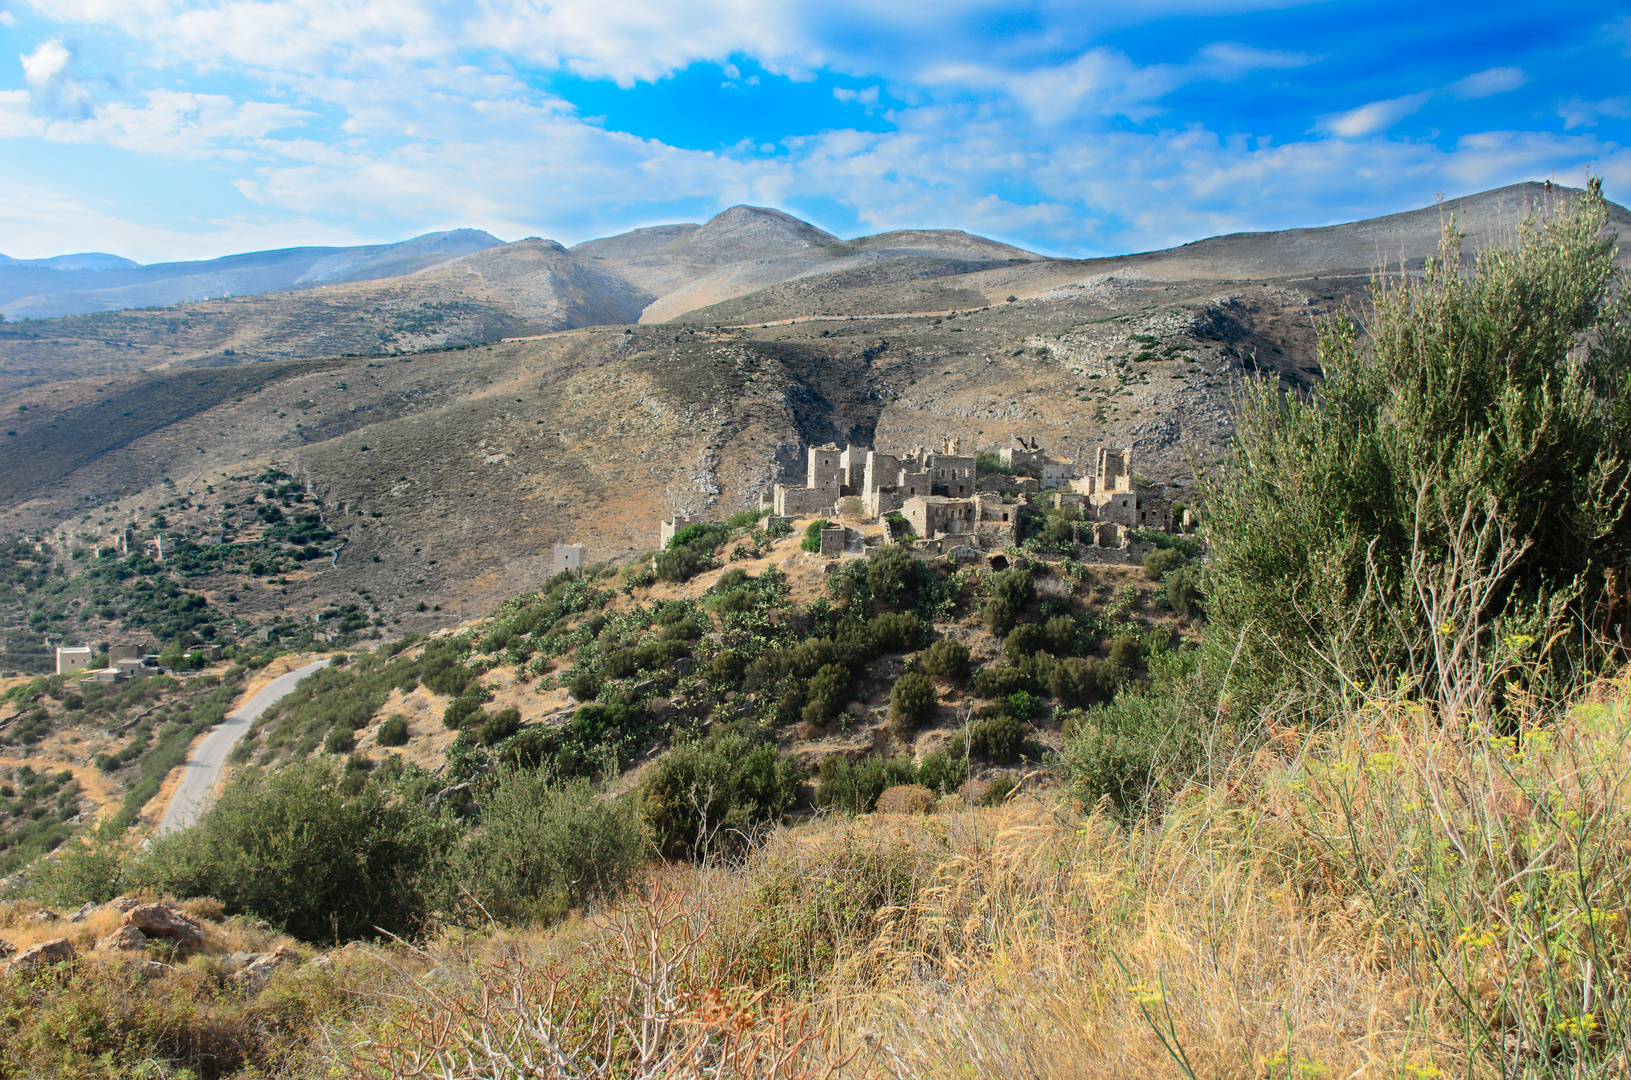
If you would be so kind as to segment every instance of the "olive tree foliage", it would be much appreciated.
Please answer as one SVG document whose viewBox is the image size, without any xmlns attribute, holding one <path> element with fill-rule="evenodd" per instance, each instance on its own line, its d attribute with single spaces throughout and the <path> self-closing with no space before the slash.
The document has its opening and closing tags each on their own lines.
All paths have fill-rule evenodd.
<svg viewBox="0 0 1631 1080">
<path fill-rule="evenodd" d="M 1479 648 L 1495 649 L 1498 642 L 1545 642 L 1561 622 L 1589 623 L 1613 578 L 1631 559 L 1628 468 L 1631 463 L 1631 299 L 1617 270 L 1601 187 L 1596 184 L 1568 205 L 1540 208 L 1506 241 L 1464 261 L 1453 221 L 1421 276 L 1377 276 L 1364 314 L 1325 321 L 1317 343 L 1326 382 L 1305 398 L 1281 394 L 1271 381 L 1249 383 L 1237 400 L 1238 435 L 1222 473 L 1205 486 L 1208 612 L 1222 640 L 1242 643 L 1268 671 L 1306 672 L 1323 663 L 1369 680 L 1433 668 L 1432 594 L 1454 575 L 1495 568 L 1498 578 L 1467 615 L 1481 627 Z"/>
</svg>

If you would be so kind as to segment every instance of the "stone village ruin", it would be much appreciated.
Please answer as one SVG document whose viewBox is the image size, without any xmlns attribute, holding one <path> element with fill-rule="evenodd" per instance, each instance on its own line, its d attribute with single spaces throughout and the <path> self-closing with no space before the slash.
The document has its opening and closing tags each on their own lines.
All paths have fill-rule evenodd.
<svg viewBox="0 0 1631 1080">
<path fill-rule="evenodd" d="M 923 549 L 970 559 L 989 557 L 1019 543 L 1023 536 L 1023 517 L 1028 509 L 1045 505 L 1078 508 L 1083 519 L 1074 532 L 1079 556 L 1090 562 L 1121 562 L 1138 559 L 1153 546 L 1132 541 L 1132 530 L 1191 531 L 1194 519 L 1186 509 L 1175 521 L 1172 503 L 1163 489 L 1135 481 L 1131 448 L 1099 448 L 1092 471 L 1082 475 L 1077 463 L 1052 457 L 1035 439 L 1016 435 L 996 454 L 1003 472 L 980 475 L 976 456 L 961 454 L 958 439 L 946 439 L 938 450 L 917 447 L 901 455 L 884 454 L 869 447 L 826 445 L 809 447 L 804 485 L 775 484 L 767 508 L 780 517 L 857 517 L 883 525 L 886 536 L 905 528 Z M 822 534 L 821 554 L 827 557 L 863 550 L 865 541 L 836 523 Z M 679 512 L 661 522 L 658 540 L 663 547 L 693 519 Z"/>
</svg>

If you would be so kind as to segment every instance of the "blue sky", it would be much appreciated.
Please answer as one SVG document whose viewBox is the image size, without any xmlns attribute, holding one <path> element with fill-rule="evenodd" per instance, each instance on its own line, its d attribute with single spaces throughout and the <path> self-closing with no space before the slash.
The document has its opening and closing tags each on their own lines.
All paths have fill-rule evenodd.
<svg viewBox="0 0 1631 1080">
<path fill-rule="evenodd" d="M 536 234 L 571 243 L 644 225 L 702 219 L 736 202 L 778 206 L 845 237 L 897 228 L 964 228 L 1049 254 L 1088 256 L 1158 248 L 1224 232 L 1324 224 L 1396 211 L 1527 179 L 1603 177 L 1610 198 L 1631 202 L 1631 7 L 1624 4 L 1447 3 L 1266 0 L 1000 4 L 972 0 L 776 3 L 759 0 L 246 0 L 0 0 L 0 252 L 19 258 L 100 249 L 147 262 L 291 245 L 378 242 L 468 225 L 509 240 Z"/>
</svg>

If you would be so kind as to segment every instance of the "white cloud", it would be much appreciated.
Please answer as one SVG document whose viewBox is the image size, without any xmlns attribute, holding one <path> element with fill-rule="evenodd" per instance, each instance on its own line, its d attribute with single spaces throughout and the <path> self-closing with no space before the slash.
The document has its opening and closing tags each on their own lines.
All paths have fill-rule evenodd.
<svg viewBox="0 0 1631 1080">
<path fill-rule="evenodd" d="M 1207 45 L 1200 52 L 1196 65 L 1197 70 L 1209 70 L 1211 78 L 1224 79 L 1241 77 L 1257 70 L 1290 69 L 1307 66 L 1313 59 L 1306 54 L 1261 49 L 1233 42 L 1219 42 Z"/>
<path fill-rule="evenodd" d="M 55 117 L 84 117 L 90 115 L 92 107 L 89 92 L 82 82 L 72 77 L 73 53 L 58 39 L 52 38 L 43 42 L 31 53 L 18 56 L 30 91 L 29 102 L 32 110 L 40 114 Z"/>
<path fill-rule="evenodd" d="M 879 97 L 880 91 L 878 86 L 873 86 L 860 90 L 848 89 L 841 87 L 833 87 L 833 98 L 846 103 L 857 103 L 868 106 L 877 104 Z"/>
<path fill-rule="evenodd" d="M 14 14 L 8 10 L 0 10 L 0 25 L 11 27 L 16 25 L 16 19 Z"/>
<path fill-rule="evenodd" d="M 1466 77 L 1445 87 L 1446 91 L 1461 99 L 1474 99 L 1487 97 L 1517 89 L 1529 80 L 1521 69 L 1516 67 L 1496 67 Z"/>
<path fill-rule="evenodd" d="M 1431 96 L 1431 92 L 1422 92 L 1397 98 L 1373 102 L 1348 111 L 1319 117 L 1316 130 L 1344 138 L 1359 138 L 1379 133 L 1390 128 L 1400 120 L 1422 108 Z"/>
<path fill-rule="evenodd" d="M 1631 118 L 1631 97 L 1621 97 L 1605 99 L 1598 101 L 1586 101 L 1576 96 L 1559 106 L 1557 113 L 1564 121 L 1565 130 L 1583 126 L 1595 126 L 1601 117 L 1620 119 Z"/>
</svg>

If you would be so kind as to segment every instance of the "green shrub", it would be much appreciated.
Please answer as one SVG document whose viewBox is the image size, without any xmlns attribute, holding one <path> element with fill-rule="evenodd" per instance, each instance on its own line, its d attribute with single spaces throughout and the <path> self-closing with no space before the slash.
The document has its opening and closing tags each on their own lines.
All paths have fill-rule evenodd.
<svg viewBox="0 0 1631 1080">
<path fill-rule="evenodd" d="M 884 612 L 873 617 L 867 624 L 876 650 L 883 653 L 897 653 L 911 651 L 918 647 L 924 632 L 923 622 L 910 612 Z"/>
<path fill-rule="evenodd" d="M 406 717 L 401 714 L 393 714 L 382 723 L 376 736 L 376 745 L 383 747 L 396 747 L 404 745 L 409 741 L 409 730 Z"/>
<path fill-rule="evenodd" d="M 1000 597 L 992 597 L 985 602 L 981 609 L 982 620 L 987 631 L 994 636 L 1005 637 L 1015 628 L 1020 612 L 1011 600 Z"/>
<path fill-rule="evenodd" d="M 1185 565 L 1187 561 L 1183 553 L 1174 548 L 1158 548 L 1157 550 L 1147 553 L 1143 558 L 1142 564 L 1146 577 L 1159 582 L 1169 573 Z"/>
<path fill-rule="evenodd" d="M 965 753 L 999 763 L 1010 761 L 1017 756 L 1023 743 L 1023 734 L 1019 720 L 1005 713 L 974 720 L 968 727 L 966 735 L 961 734 L 952 742 L 952 756 L 957 757 Z"/>
<path fill-rule="evenodd" d="M 603 741 L 617 734 L 639 728 L 646 717 L 645 709 L 632 704 L 615 701 L 603 704 L 591 702 L 577 709 L 570 724 L 573 733 L 585 742 L 592 745 Z"/>
<path fill-rule="evenodd" d="M 698 858 L 717 853 L 738 852 L 756 843 L 783 815 L 795 800 L 799 774 L 791 759 L 779 753 L 767 730 L 737 723 L 717 730 L 702 744 L 683 743 L 660 758 L 640 794 L 641 809 L 659 851 L 668 858 Z"/>
<path fill-rule="evenodd" d="M 1072 705 L 1082 705 L 1094 700 L 1112 698 L 1124 676 L 1123 671 L 1113 663 L 1087 659 L 1070 658 L 1057 663 L 1050 674 L 1048 685 L 1049 693 L 1059 701 Z"/>
<path fill-rule="evenodd" d="M 1520 546 L 1480 600 L 1458 615 L 1463 631 L 1476 619 L 1484 629 L 1467 647 L 1494 653 L 1514 634 L 1556 641 L 1546 660 L 1567 675 L 1598 667 L 1594 632 L 1572 632 L 1544 614 L 1556 600 L 1556 615 L 1582 629 L 1619 579 L 1601 569 L 1631 565 L 1631 526 L 1624 464 L 1631 459 L 1631 294 L 1615 264 L 1615 244 L 1599 180 L 1577 202 L 1561 211 L 1539 211 L 1518 227 L 1514 243 L 1480 252 L 1471 273 L 1463 262 L 1460 235 L 1447 223 L 1440 253 L 1418 276 L 1375 280 L 1363 327 L 1350 317 L 1320 323 L 1318 359 L 1326 378 L 1306 399 L 1280 394 L 1269 380 L 1247 385 L 1237 405 L 1238 431 L 1226 466 L 1202 486 L 1209 563 L 1207 613 L 1227 642 L 1242 641 L 1247 669 L 1291 678 L 1340 650 L 1341 683 L 1321 672 L 1319 686 L 1389 684 L 1403 670 L 1420 686 L 1438 684 L 1440 662 L 1468 663 L 1460 636 L 1446 647 L 1444 597 L 1424 605 L 1417 597 L 1488 569 L 1499 530 Z"/>
<path fill-rule="evenodd" d="M 810 677 L 805 691 L 806 699 L 801 718 L 807 723 L 821 726 L 829 723 L 842 711 L 852 698 L 852 677 L 848 668 L 838 664 L 826 664 Z"/>
<path fill-rule="evenodd" d="M 617 650 L 606 656 L 601 663 L 601 674 L 610 679 L 622 679 L 631 677 L 640 669 L 636 650 L 630 647 Z M 576 678 L 585 678 L 590 680 L 584 684 L 584 689 L 590 690 L 589 697 L 598 691 L 598 685 L 594 684 L 591 676 L 585 672 Z M 578 700 L 588 700 L 587 696 Z M 574 698 L 578 695 L 573 691 Z M 572 689 L 571 683 L 568 690 Z"/>
<path fill-rule="evenodd" d="M 814 553 L 819 553 L 821 532 L 826 529 L 831 527 L 832 523 L 825 519 L 819 519 L 807 526 L 800 544 L 801 550 Z"/>
<path fill-rule="evenodd" d="M 664 582 L 681 583 L 712 567 L 712 553 L 691 547 L 672 547 L 658 554 L 654 561 L 655 576 Z"/>
<path fill-rule="evenodd" d="M 1010 569 L 990 574 L 987 580 L 987 593 L 991 598 L 1005 600 L 1017 611 L 1022 610 L 1036 600 L 1034 577 L 1029 569 Z"/>
<path fill-rule="evenodd" d="M 656 609 L 653 620 L 657 626 L 671 627 L 685 620 L 690 612 L 690 607 L 682 601 L 668 601 Z"/>
<path fill-rule="evenodd" d="M 482 684 L 472 682 L 461 695 L 448 705 L 444 711 L 443 718 L 444 726 L 450 730 L 459 730 L 474 716 L 481 712 L 481 707 L 492 695 Z"/>
<path fill-rule="evenodd" d="M 553 781 L 541 772 L 504 767 L 492 789 L 478 799 L 481 827 L 462 842 L 451 860 L 450 881 L 459 884 L 459 892 L 448 897 L 448 905 L 480 920 L 486 916 L 520 922 L 553 922 L 598 897 L 615 895 L 625 888 L 643 861 L 643 837 L 625 802 L 597 799 L 584 780 Z"/>
<path fill-rule="evenodd" d="M 974 690 L 980 697 L 995 699 L 1005 698 L 1017 691 L 1034 689 L 1035 683 L 1031 674 L 1015 666 L 1005 665 L 998 665 L 981 669 L 974 675 Z"/>
<path fill-rule="evenodd" d="M 966 780 L 968 775 L 967 759 L 962 756 L 953 757 L 942 751 L 935 751 L 925 756 L 917 771 L 917 781 L 940 795 L 952 794 L 957 791 Z"/>
<path fill-rule="evenodd" d="M 521 716 L 519 710 L 513 707 L 508 707 L 485 719 L 478 730 L 476 739 L 478 743 L 484 746 L 493 746 L 516 734 L 521 728 Z"/>
<path fill-rule="evenodd" d="M 727 688 L 739 685 L 745 669 L 741 656 L 734 650 L 727 648 L 719 651 L 715 656 L 710 666 L 709 672 L 711 681 Z"/>
<path fill-rule="evenodd" d="M 1006 802 L 1013 793 L 1020 786 L 1017 778 L 1010 774 L 1005 773 L 994 777 L 987 788 L 978 801 L 980 806 L 999 806 Z"/>
<path fill-rule="evenodd" d="M 600 690 L 600 682 L 589 670 L 578 670 L 567 682 L 567 688 L 572 697 L 576 700 L 582 702 L 592 701 L 598 694 Z"/>
<path fill-rule="evenodd" d="M 1113 639 L 1109 652 L 1109 662 L 1121 671 L 1131 671 L 1139 665 L 1142 658 L 1139 640 L 1135 637 L 1123 635 Z"/>
<path fill-rule="evenodd" d="M 1049 637 L 1043 627 L 1030 623 L 1017 625 L 1007 636 L 1004 642 L 1004 653 L 1012 663 L 1050 648 Z"/>
<path fill-rule="evenodd" d="M 879 795 L 890 787 L 917 782 L 918 772 L 909 755 L 903 755 L 892 760 L 873 755 L 858 763 L 853 763 L 839 753 L 823 759 L 819 768 L 814 801 L 818 807 L 829 807 L 841 813 L 854 814 L 870 812 L 875 806 Z"/>
<path fill-rule="evenodd" d="M 240 771 L 194 825 L 160 837 L 129 867 L 133 886 L 178 897 L 216 896 L 230 913 L 254 913 L 305 942 L 329 942 L 388 933 L 411 936 L 420 931 L 442 877 L 449 834 L 426 810 L 421 800 L 398 797 L 369 776 L 354 795 L 342 791 L 342 774 L 336 762 L 296 763 L 270 773 Z"/>
<path fill-rule="evenodd" d="M 910 736 L 926 721 L 935 715 L 938 705 L 938 699 L 934 686 L 926 676 L 915 673 L 906 673 L 895 682 L 890 694 L 890 723 L 897 735 L 904 738 Z"/>
<path fill-rule="evenodd" d="M 336 755 L 347 754 L 354 749 L 356 742 L 356 735 L 355 730 L 348 726 L 337 726 L 329 731 L 324 741 L 324 749 L 327 753 Z"/>
<path fill-rule="evenodd" d="M 1079 624 L 1068 615 L 1057 615 L 1048 619 L 1044 625 L 1047 643 L 1047 651 L 1059 658 L 1075 654 L 1079 633 Z"/>
<path fill-rule="evenodd" d="M 79 906 L 87 902 L 102 904 L 123 892 L 126 876 L 125 867 L 127 851 L 124 844 L 124 829 L 112 818 L 61 845 L 52 857 L 38 861 L 32 868 L 32 893 L 40 902 L 63 909 Z"/>
<path fill-rule="evenodd" d="M 1179 616 L 1191 619 L 1202 615 L 1204 598 L 1200 586 L 1200 577 L 1193 568 L 1185 567 L 1168 573 L 1164 579 L 1167 605 Z"/>
<path fill-rule="evenodd" d="M 922 660 L 923 671 L 930 676 L 958 682 L 967 677 L 970 660 L 969 650 L 962 642 L 948 638 L 933 642 L 924 653 Z"/>
<path fill-rule="evenodd" d="M 1005 707 L 1008 715 L 1018 720 L 1025 720 L 1033 718 L 1041 712 L 1041 704 L 1035 696 L 1026 691 L 1017 691 L 1005 698 Z"/>
</svg>

